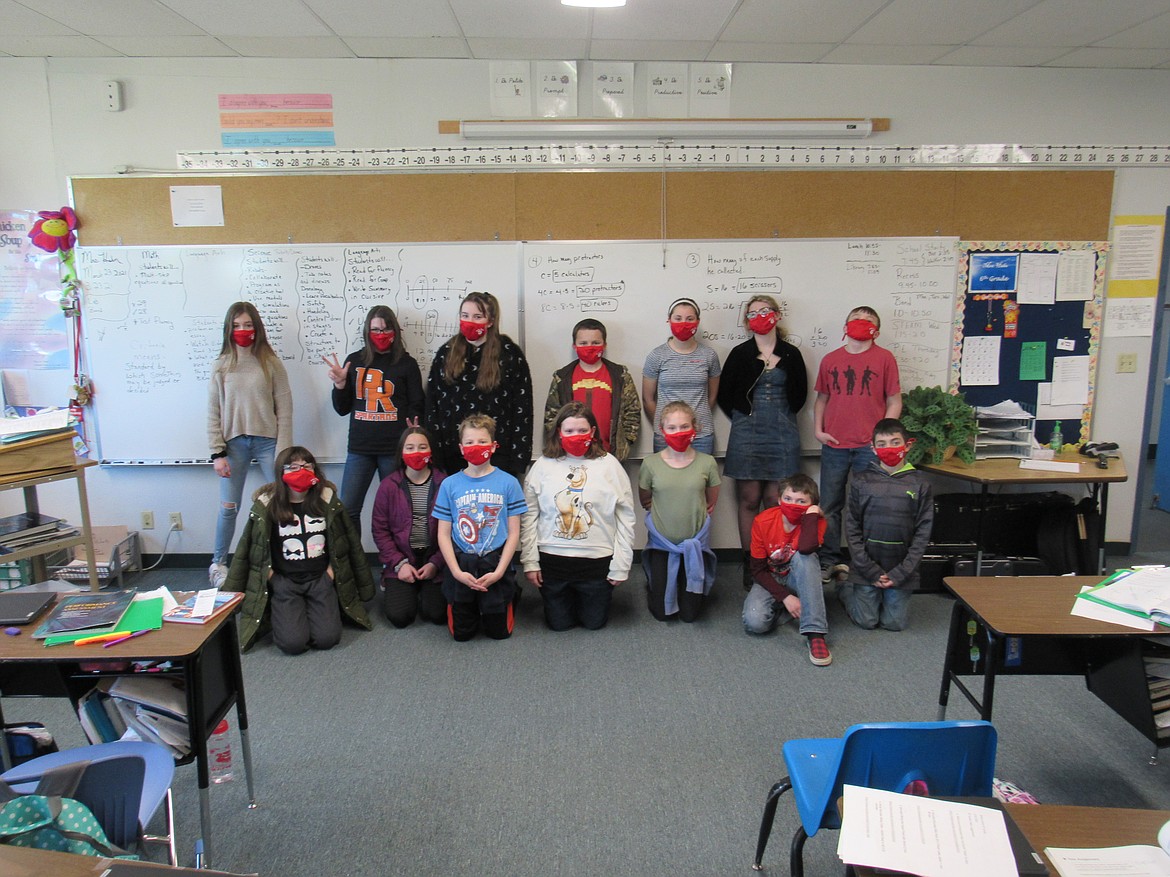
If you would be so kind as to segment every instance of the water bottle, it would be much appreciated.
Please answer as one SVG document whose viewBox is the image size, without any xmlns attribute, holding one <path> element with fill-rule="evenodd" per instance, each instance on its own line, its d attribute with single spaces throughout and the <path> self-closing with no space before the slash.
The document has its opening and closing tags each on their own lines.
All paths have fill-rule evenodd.
<svg viewBox="0 0 1170 877">
<path fill-rule="evenodd" d="M 217 726 L 208 741 L 208 754 L 211 782 L 217 784 L 229 781 L 233 778 L 231 746 L 230 746 L 228 721 L 224 719 Z"/>
<path fill-rule="evenodd" d="M 1063 440 L 1060 421 L 1056 421 L 1052 434 L 1049 446 L 1054 453 L 1060 453 L 1063 447 Z"/>
</svg>

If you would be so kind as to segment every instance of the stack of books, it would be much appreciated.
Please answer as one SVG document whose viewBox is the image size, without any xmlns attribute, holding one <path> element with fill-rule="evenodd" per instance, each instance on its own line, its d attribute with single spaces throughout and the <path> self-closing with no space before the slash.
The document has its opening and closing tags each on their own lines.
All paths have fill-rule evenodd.
<svg viewBox="0 0 1170 877">
<path fill-rule="evenodd" d="M 1163 647 L 1156 652 L 1148 653 L 1143 657 L 1158 741 L 1170 739 L 1170 652 Z"/>
<path fill-rule="evenodd" d="M 1146 629 L 1153 629 L 1156 625 L 1170 627 L 1170 567 L 1152 566 L 1118 571 L 1097 586 L 1084 591 L 1077 595 L 1077 601 L 1086 601 L 1143 621 L 1151 625 Z"/>
<path fill-rule="evenodd" d="M 0 555 L 45 542 L 76 534 L 76 530 L 72 529 L 69 524 L 61 519 L 38 513 L 25 512 L 0 518 Z"/>
</svg>

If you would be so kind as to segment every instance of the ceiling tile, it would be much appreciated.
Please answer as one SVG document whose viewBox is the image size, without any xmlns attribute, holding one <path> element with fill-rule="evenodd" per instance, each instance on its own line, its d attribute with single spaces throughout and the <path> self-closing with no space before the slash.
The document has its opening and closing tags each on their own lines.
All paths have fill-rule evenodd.
<svg viewBox="0 0 1170 877">
<path fill-rule="evenodd" d="M 300 0 L 248 0 L 242 3 L 237 0 L 200 0 L 196 3 L 189 0 L 159 0 L 209 34 L 264 37 L 309 36 L 326 36 L 332 33 Z"/>
<path fill-rule="evenodd" d="M 463 37 L 462 32 L 448 4 L 444 2 L 427 2 L 423 0 L 391 0 L 306 0 L 307 6 L 338 35 L 349 36 L 404 38 Z"/>
<path fill-rule="evenodd" d="M 781 3 L 776 0 L 745 0 L 722 34 L 721 39 L 746 42 L 759 41 L 790 43 L 836 43 L 843 40 L 865 23 L 868 18 L 884 6 L 889 0 L 787 0 Z"/>
<path fill-rule="evenodd" d="M 592 35 L 594 39 L 621 40 L 687 41 L 712 43 L 719 38 L 723 25 L 736 7 L 734 0 L 708 0 L 702 3 L 692 3 L 680 8 L 679 0 L 635 0 L 624 7 L 609 9 L 598 9 L 593 12 Z"/>
<path fill-rule="evenodd" d="M 240 54 L 212 36 L 180 36 L 178 37 L 103 37 L 103 43 L 130 57 L 236 57 Z"/>
<path fill-rule="evenodd" d="M 1026 67 L 1042 65 L 1070 51 L 1068 47 L 1042 47 L 1038 48 L 1018 46 L 1003 47 L 995 46 L 961 46 L 933 62 L 940 65 L 961 66 L 1007 66 Z"/>
<path fill-rule="evenodd" d="M 155 0 L 101 0 L 97 2 L 77 2 L 73 0 L 36 0 L 37 11 L 82 33 L 94 36 L 111 35 L 126 36 L 199 35 L 203 32 L 198 27 Z"/>
<path fill-rule="evenodd" d="M 1121 31 L 1111 36 L 1093 43 L 1095 46 L 1117 48 L 1153 48 L 1170 46 L 1170 14 L 1166 14 L 1145 22 L 1138 26 Z"/>
<path fill-rule="evenodd" d="M 681 41 L 645 41 L 593 40 L 590 49 L 590 59 L 595 60 L 655 61 L 707 61 L 706 54 L 710 44 Z"/>
<path fill-rule="evenodd" d="M 121 57 L 117 51 L 91 38 L 82 36 L 65 36 L 49 37 L 27 36 L 0 36 L 0 51 L 14 56 L 27 57 Z"/>
<path fill-rule="evenodd" d="M 1044 66 L 1053 67 L 1114 68 L 1146 69 L 1155 67 L 1170 60 L 1170 49 L 1123 49 L 1087 47 L 1076 49 L 1058 57 Z"/>
<path fill-rule="evenodd" d="M 333 37 L 252 38 L 248 37 L 222 36 L 221 41 L 235 51 L 246 57 L 295 58 L 324 58 L 353 57 L 353 54 L 339 38 Z"/>
<path fill-rule="evenodd" d="M 1098 0 L 1043 0 L 1041 2 L 1007 22 L 986 32 L 969 42 L 975 45 L 1083 46 L 1104 39 L 1167 11 L 1167 0 L 1127 0 L 1123 2 L 1102 2 Z"/>
<path fill-rule="evenodd" d="M 881 45 L 913 45 L 962 44 L 993 27 L 1006 21 L 1035 4 L 1036 0 L 894 0 L 849 36 L 848 42 Z"/>
<path fill-rule="evenodd" d="M 456 58 L 463 59 L 472 57 L 466 41 L 460 38 L 402 38 L 345 36 L 343 40 L 358 57 L 369 58 Z"/>
<path fill-rule="evenodd" d="M 589 46 L 585 39 L 573 40 L 539 39 L 485 39 L 468 37 L 467 42 L 473 58 L 489 60 L 576 60 L 585 58 Z"/>
<path fill-rule="evenodd" d="M 824 56 L 822 63 L 877 65 L 927 65 L 953 50 L 954 46 L 884 46 L 845 44 L 839 46 Z"/>
<path fill-rule="evenodd" d="M 74 30 L 56 21 L 11 0 L 0 0 L 0 34 L 7 36 L 34 36 L 77 35 Z"/>
<path fill-rule="evenodd" d="M 507 41 L 514 39 L 587 39 L 589 34 L 590 10 L 563 6 L 555 0 L 511 0 L 507 3 L 486 3 L 481 0 L 449 0 L 451 8 L 455 14 L 463 35 L 468 38 L 483 38 Z"/>
<path fill-rule="evenodd" d="M 710 61 L 796 63 L 809 63 L 816 62 L 835 47 L 836 43 L 803 43 L 795 44 L 721 41 L 714 46 L 707 56 Z"/>
</svg>

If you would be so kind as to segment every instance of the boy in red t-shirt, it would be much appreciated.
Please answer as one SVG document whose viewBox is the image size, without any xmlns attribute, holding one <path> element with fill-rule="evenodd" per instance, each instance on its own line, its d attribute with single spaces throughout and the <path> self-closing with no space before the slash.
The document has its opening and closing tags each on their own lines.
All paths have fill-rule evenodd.
<svg viewBox="0 0 1170 877">
<path fill-rule="evenodd" d="M 815 385 L 814 424 L 815 437 L 822 443 L 820 473 L 820 493 L 827 526 L 823 551 L 820 555 L 823 579 L 844 580 L 849 570 L 842 551 L 842 517 L 849 474 L 864 472 L 875 459 L 871 444 L 872 430 L 879 419 L 900 417 L 902 405 L 898 366 L 892 353 L 876 344 L 880 331 L 880 318 L 872 308 L 862 306 L 850 311 L 845 326 L 845 344 L 825 356 L 820 363 Z"/>
<path fill-rule="evenodd" d="M 754 519 L 751 535 L 751 571 L 753 584 L 744 602 L 742 619 L 745 631 L 751 634 L 766 634 L 789 616 L 799 619 L 801 632 L 807 639 L 810 660 L 815 666 L 829 665 L 833 659 L 826 643 L 827 619 L 817 553 L 825 532 L 826 523 L 818 506 L 818 491 L 815 482 L 806 475 L 796 474 L 782 482 L 780 504 L 763 511 Z"/>
</svg>

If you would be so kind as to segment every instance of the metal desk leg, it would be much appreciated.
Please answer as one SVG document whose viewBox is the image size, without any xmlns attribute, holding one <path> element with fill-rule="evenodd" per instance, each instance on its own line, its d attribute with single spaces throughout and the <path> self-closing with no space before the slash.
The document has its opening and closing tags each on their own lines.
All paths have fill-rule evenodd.
<svg viewBox="0 0 1170 877">
<path fill-rule="evenodd" d="M 188 715 L 189 731 L 196 761 L 200 810 L 200 835 L 197 841 L 197 850 L 201 850 L 199 856 L 204 863 L 211 861 L 211 837 L 210 778 L 205 722 L 205 709 L 202 684 L 202 651 L 194 657 L 184 662 L 184 676 L 188 700 Z"/>
<path fill-rule="evenodd" d="M 238 629 L 236 617 L 233 615 L 228 624 L 230 663 L 236 700 L 236 707 L 249 803 L 247 809 L 255 809 L 257 805 L 255 796 L 248 720 L 241 659 L 238 641 Z"/>
<path fill-rule="evenodd" d="M 939 697 L 938 721 L 944 721 L 951 685 L 951 659 L 957 639 L 961 634 L 963 623 L 963 607 L 961 601 L 955 600 L 952 609 L 941 683 Z"/>
<path fill-rule="evenodd" d="M 984 656 L 984 684 L 982 706 L 980 718 L 986 721 L 991 721 L 993 704 L 995 681 L 997 669 L 1002 659 L 1004 647 L 1004 638 L 993 635 L 991 631 L 985 628 L 986 640 L 986 650 Z"/>
<path fill-rule="evenodd" d="M 1098 568 L 1098 575 L 1105 575 L 1106 522 L 1108 503 L 1108 482 L 1100 484 L 1099 545 Z"/>
<path fill-rule="evenodd" d="M 982 483 L 980 491 L 980 504 L 977 522 L 975 572 L 975 576 L 982 576 L 983 572 L 984 534 L 984 523 L 987 510 L 988 498 L 988 487 L 987 483 Z"/>
</svg>

